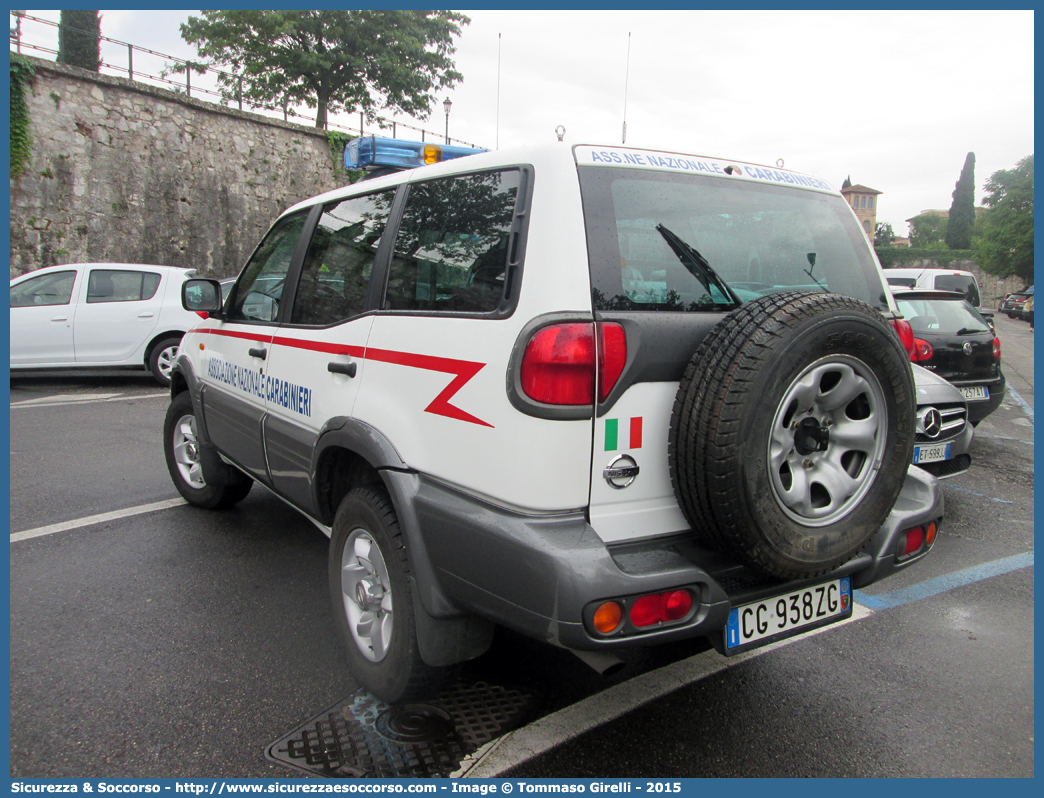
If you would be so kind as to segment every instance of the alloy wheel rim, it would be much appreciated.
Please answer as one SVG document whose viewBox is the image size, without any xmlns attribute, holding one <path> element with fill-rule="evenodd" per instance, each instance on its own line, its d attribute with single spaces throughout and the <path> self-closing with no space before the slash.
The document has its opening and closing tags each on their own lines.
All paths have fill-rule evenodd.
<svg viewBox="0 0 1044 798">
<path fill-rule="evenodd" d="M 844 354 L 820 359 L 803 370 L 788 386 L 773 419 L 767 453 L 770 481 L 774 497 L 785 514 L 803 526 L 824 527 L 838 522 L 854 510 L 872 487 L 884 456 L 888 411 L 881 383 L 869 367 L 859 359 Z"/>
<path fill-rule="evenodd" d="M 350 533 L 342 552 L 341 573 L 342 601 L 352 636 L 360 652 L 371 662 L 379 662 L 385 658 L 390 647 L 394 619 L 392 593 L 387 566 L 380 549 L 373 537 L 365 529 L 357 528 Z"/>
<path fill-rule="evenodd" d="M 179 419 L 174 426 L 173 435 L 173 446 L 174 458 L 182 478 L 191 487 L 195 489 L 201 489 L 206 487 L 200 463 L 196 422 L 194 415 L 186 414 Z"/>
</svg>

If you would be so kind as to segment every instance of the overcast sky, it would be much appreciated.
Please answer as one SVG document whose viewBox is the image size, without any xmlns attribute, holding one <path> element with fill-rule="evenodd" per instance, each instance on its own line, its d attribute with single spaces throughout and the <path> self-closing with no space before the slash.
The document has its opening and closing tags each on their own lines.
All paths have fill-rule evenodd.
<svg viewBox="0 0 1044 798">
<path fill-rule="evenodd" d="M 555 140 L 555 126 L 564 125 L 567 143 L 620 144 L 626 102 L 627 144 L 772 164 L 783 158 L 786 167 L 817 176 L 838 187 L 845 178 L 880 190 L 878 221 L 890 222 L 899 236 L 909 232 L 905 220 L 928 208 L 947 209 L 967 153 L 976 152 L 976 204 L 982 203 L 982 186 L 993 171 L 1010 168 L 1033 151 L 1034 75 L 1033 11 L 874 11 L 538 11 L 467 11 L 473 22 L 464 28 L 455 58 L 464 83 L 438 96 L 451 98 L 450 136 L 491 148 Z M 173 56 L 195 57 L 195 49 L 181 41 L 178 24 L 195 11 L 102 11 L 102 34 Z M 24 39 L 56 49 L 56 29 L 25 21 Z M 102 60 L 126 67 L 126 49 L 107 44 Z M 441 101 L 423 127 L 442 133 L 446 122 Z M 135 69 L 159 73 L 160 61 L 135 52 Z M 31 15 L 58 21 L 59 11 L 28 11 Z M 357 114 L 331 120 L 357 127 Z"/>
</svg>

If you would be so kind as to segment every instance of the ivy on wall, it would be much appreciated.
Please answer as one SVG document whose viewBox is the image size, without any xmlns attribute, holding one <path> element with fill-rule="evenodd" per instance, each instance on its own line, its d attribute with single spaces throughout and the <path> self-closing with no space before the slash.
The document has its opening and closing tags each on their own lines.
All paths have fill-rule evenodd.
<svg viewBox="0 0 1044 798">
<path fill-rule="evenodd" d="M 12 177 L 17 177 L 23 174 L 26 162 L 30 159 L 32 141 L 29 132 L 29 108 L 25 95 L 31 88 L 35 74 L 35 70 L 31 63 L 13 54 L 10 58 L 10 172 Z"/>
<path fill-rule="evenodd" d="M 335 165 L 336 174 L 346 173 L 348 177 L 349 183 L 354 183 L 362 177 L 364 172 L 360 170 L 350 170 L 345 167 L 344 163 L 344 154 L 347 146 L 353 137 L 339 131 L 333 131 L 327 130 L 327 139 Z"/>
</svg>

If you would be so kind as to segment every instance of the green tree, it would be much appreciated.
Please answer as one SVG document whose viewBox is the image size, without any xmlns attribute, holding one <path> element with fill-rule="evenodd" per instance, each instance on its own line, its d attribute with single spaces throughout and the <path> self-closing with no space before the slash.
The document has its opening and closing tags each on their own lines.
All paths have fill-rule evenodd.
<svg viewBox="0 0 1044 798">
<path fill-rule="evenodd" d="M 944 236 L 947 225 L 947 218 L 936 214 L 923 214 L 910 220 L 910 229 L 911 247 L 919 249 L 937 248 Z"/>
<path fill-rule="evenodd" d="M 850 175 L 846 177 L 846 178 L 843 182 L 841 189 L 843 190 L 847 188 L 851 187 L 852 184 L 850 179 Z"/>
<path fill-rule="evenodd" d="M 974 199 L 974 176 L 975 156 L 974 152 L 969 152 L 953 193 L 945 235 L 945 242 L 950 249 L 970 249 L 975 220 Z"/>
<path fill-rule="evenodd" d="M 1014 169 L 994 172 L 984 187 L 986 195 L 983 201 L 988 210 L 980 225 L 981 236 L 974 241 L 975 261 L 986 271 L 999 277 L 1018 276 L 1030 283 L 1033 279 L 1034 259 L 1033 255 L 1034 237 L 1034 157 L 1032 153 L 1018 162 Z"/>
<path fill-rule="evenodd" d="M 60 15 L 57 62 L 97 72 L 100 66 L 100 16 L 98 10 L 61 10 Z"/>
<path fill-rule="evenodd" d="M 329 114 L 345 110 L 362 110 L 372 120 L 381 107 L 426 119 L 440 89 L 454 86 L 463 79 L 450 57 L 455 51 L 454 39 L 471 19 L 452 11 L 410 10 L 330 10 L 246 10 L 204 11 L 181 25 L 181 35 L 187 42 L 196 45 L 201 56 L 233 73 L 218 77 L 225 100 L 236 100 L 242 78 L 242 98 L 256 107 L 287 102 L 316 108 L 316 127 L 325 128 Z"/>
<path fill-rule="evenodd" d="M 894 231 L 892 225 L 886 222 L 877 223 L 875 230 L 874 247 L 886 247 L 891 245 L 895 239 Z"/>
</svg>

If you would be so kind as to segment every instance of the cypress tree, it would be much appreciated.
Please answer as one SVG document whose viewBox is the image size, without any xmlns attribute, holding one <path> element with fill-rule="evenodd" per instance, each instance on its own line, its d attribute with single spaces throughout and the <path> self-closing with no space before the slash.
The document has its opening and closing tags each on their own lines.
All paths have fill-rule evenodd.
<svg viewBox="0 0 1044 798">
<path fill-rule="evenodd" d="M 850 174 L 844 181 L 842 185 L 842 190 L 851 187 L 852 184 L 850 178 Z"/>
<path fill-rule="evenodd" d="M 975 218 L 974 201 L 974 175 L 975 153 L 969 152 L 959 178 L 954 189 L 945 236 L 945 243 L 951 249 L 970 249 Z"/>
<path fill-rule="evenodd" d="M 59 42 L 57 62 L 98 72 L 100 65 L 100 18 L 98 10 L 62 10 L 60 15 L 59 32 Z"/>
</svg>

